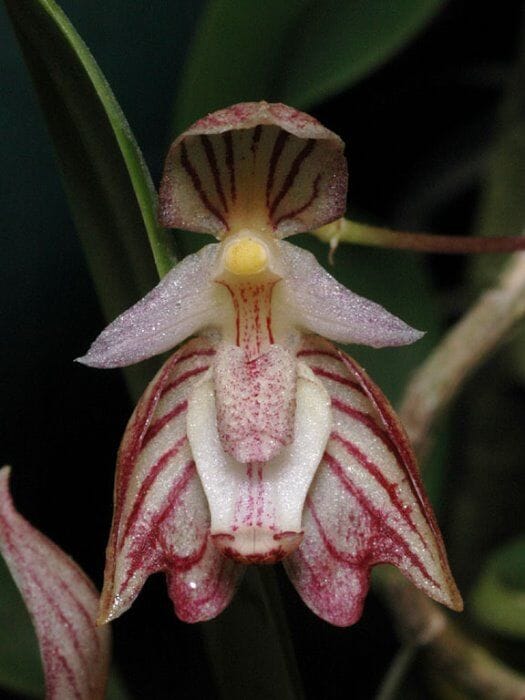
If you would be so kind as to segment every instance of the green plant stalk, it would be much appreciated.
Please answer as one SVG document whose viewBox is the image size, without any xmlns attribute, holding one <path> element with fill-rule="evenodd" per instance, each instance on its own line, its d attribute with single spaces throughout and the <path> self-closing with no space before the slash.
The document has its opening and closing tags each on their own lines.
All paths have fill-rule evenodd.
<svg viewBox="0 0 525 700">
<path fill-rule="evenodd" d="M 159 276 L 163 276 L 174 264 L 168 236 L 157 223 L 156 214 L 156 193 L 147 167 L 127 121 L 106 79 L 88 48 L 60 7 L 52 0 L 4 0 L 18 36 L 31 42 L 34 36 L 27 24 L 34 18 L 34 13 L 41 10 L 41 17 L 56 34 L 56 39 L 69 49 L 78 62 L 78 66 L 85 74 L 84 78 L 90 83 L 104 109 L 126 167 L 132 187 L 138 203 Z M 59 72 L 55 69 L 50 75 L 58 86 L 60 82 Z M 24 12 L 29 22 L 23 25 Z"/>
<path fill-rule="evenodd" d="M 156 224 L 156 196 L 149 173 L 127 122 L 100 69 L 70 22 L 53 0 L 5 0 L 5 4 L 31 76 L 56 150 L 66 192 L 79 236 L 105 317 L 110 320 L 148 292 L 175 261 L 171 252 L 169 234 Z M 156 360 L 126 369 L 124 373 L 131 395 L 139 397 L 159 364 Z"/>
<path fill-rule="evenodd" d="M 525 317 L 525 253 L 518 253 L 509 261 L 496 287 L 484 293 L 467 314 L 456 324 L 417 372 L 408 386 L 401 406 L 400 415 L 417 453 L 421 456 L 437 418 L 457 393 L 466 379 L 486 358 L 516 324 Z M 424 649 L 431 668 L 445 674 L 454 686 L 476 697 L 492 700 L 511 700 L 525 696 L 525 677 L 510 669 L 458 629 L 449 616 L 437 605 L 416 589 L 394 569 L 380 568 L 373 580 L 389 604 L 403 639 Z"/>
<path fill-rule="evenodd" d="M 311 232 L 320 240 L 330 245 L 332 256 L 340 243 L 347 243 L 358 245 L 392 249 L 410 250 L 416 252 L 454 254 L 512 252 L 525 249 L 525 237 L 517 236 L 501 236 L 489 238 L 482 236 L 461 237 L 423 233 L 415 233 L 403 232 L 353 221 L 343 218 Z"/>
</svg>

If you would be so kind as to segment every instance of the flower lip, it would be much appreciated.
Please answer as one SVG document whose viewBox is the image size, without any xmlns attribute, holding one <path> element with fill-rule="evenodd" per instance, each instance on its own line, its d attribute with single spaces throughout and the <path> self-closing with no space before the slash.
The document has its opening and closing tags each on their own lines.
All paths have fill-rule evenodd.
<svg viewBox="0 0 525 700">
<path fill-rule="evenodd" d="M 235 533 L 212 533 L 211 537 L 214 545 L 225 557 L 244 564 L 273 564 L 282 560 L 298 548 L 303 538 L 303 531 L 298 531 L 273 532 L 262 527 L 247 527 L 238 529 Z"/>
</svg>

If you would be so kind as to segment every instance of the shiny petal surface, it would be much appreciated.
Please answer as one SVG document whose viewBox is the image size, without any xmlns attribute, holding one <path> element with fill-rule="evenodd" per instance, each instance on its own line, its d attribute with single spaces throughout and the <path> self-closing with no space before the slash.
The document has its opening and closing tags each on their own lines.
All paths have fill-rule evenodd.
<svg viewBox="0 0 525 700">
<path fill-rule="evenodd" d="M 83 364 L 94 367 L 107 368 L 127 366 L 171 349 L 191 335 L 213 322 L 220 320 L 222 311 L 217 286 L 211 280 L 218 253 L 218 245 L 208 245 L 197 253 L 187 257 L 167 274 L 151 292 L 107 326 L 93 343 L 87 354 L 77 360 Z"/>
<path fill-rule="evenodd" d="M 221 556 L 209 540 L 209 511 L 186 436 L 186 417 L 188 398 L 198 382 L 208 372 L 215 350 L 204 340 L 192 340 L 168 360 L 149 386 L 137 407 L 127 427 L 119 453 L 115 486 L 115 511 L 107 554 L 107 561 L 100 613 L 101 622 L 115 618 L 130 606 L 149 575 L 158 571 L 166 571 L 169 591 L 178 617 L 191 623 L 215 617 L 229 602 L 242 568 Z"/>
<path fill-rule="evenodd" d="M 311 117 L 284 105 L 261 102 L 241 104 L 216 112 L 197 122 L 175 141 L 169 152 L 160 189 L 160 217 L 162 225 L 221 235 L 244 228 L 271 229 L 281 236 L 312 229 L 342 216 L 345 210 L 347 178 L 346 160 L 343 155 L 344 144 L 337 136 Z"/>
<path fill-rule="evenodd" d="M 369 345 L 376 348 L 388 346 L 398 346 L 412 343 L 422 337 L 423 333 L 412 328 L 377 304 L 350 291 L 340 284 L 320 265 L 312 254 L 288 243 L 280 242 L 283 265 L 287 271 L 286 279 L 276 285 L 275 304 L 281 306 L 293 321 L 302 328 L 341 343 Z"/>
<path fill-rule="evenodd" d="M 21 593 L 35 626 L 43 663 L 46 687 L 46 699 L 51 700 L 102 700 L 105 694 L 110 652 L 110 631 L 108 627 L 96 629 L 95 622 L 98 604 L 98 593 L 90 581 L 78 566 L 52 542 L 29 524 L 15 509 L 10 495 L 8 482 L 10 469 L 6 467 L 0 470 L 0 550 Z"/>
<path fill-rule="evenodd" d="M 422 486 L 415 460 L 404 431 L 384 396 L 355 362 L 327 342 L 312 336 L 305 340 L 299 356 L 323 382 L 331 397 L 333 416 L 332 432 L 321 464 L 307 499 L 303 521 L 304 537 L 302 544 L 285 562 L 290 578 L 305 602 L 319 616 L 335 625 L 350 625 L 359 619 L 369 584 L 369 568 L 378 563 L 392 563 L 419 588 L 432 598 L 456 610 L 462 609 L 462 602 L 449 569 L 441 536 Z"/>
</svg>

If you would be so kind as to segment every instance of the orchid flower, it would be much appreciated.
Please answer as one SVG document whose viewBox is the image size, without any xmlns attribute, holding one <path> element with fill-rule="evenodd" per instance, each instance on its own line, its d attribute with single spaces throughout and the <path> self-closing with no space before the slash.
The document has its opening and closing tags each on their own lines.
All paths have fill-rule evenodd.
<svg viewBox="0 0 525 700">
<path fill-rule="evenodd" d="M 47 700 L 104 700 L 110 654 L 110 627 L 96 629 L 95 622 L 99 596 L 94 586 L 84 573 L 64 552 L 32 526 L 15 510 L 9 490 L 9 467 L 0 469 L 0 551 L 21 593 L 35 626 L 44 669 Z"/>
<path fill-rule="evenodd" d="M 191 622 L 212 619 L 228 604 L 246 565 L 283 561 L 289 577 L 306 604 L 323 619 L 340 626 L 353 624 L 360 616 L 373 564 L 392 563 L 428 596 L 458 611 L 462 603 L 448 566 L 441 535 L 424 492 L 410 444 L 389 403 L 359 365 L 329 341 L 364 344 L 377 348 L 410 344 L 423 335 L 376 304 L 349 291 L 332 278 L 309 253 L 282 240 L 291 234 L 311 230 L 340 217 L 345 209 L 347 173 L 343 141 L 311 117 L 282 104 L 244 103 L 212 114 L 194 124 L 174 142 L 169 152 L 160 191 L 160 222 L 165 226 L 215 234 L 219 241 L 184 259 L 145 297 L 106 327 L 80 362 L 102 368 L 125 366 L 171 349 L 194 335 L 167 360 L 142 397 L 127 427 L 119 453 L 115 490 L 115 510 L 108 551 L 99 622 L 113 620 L 131 605 L 150 573 L 166 571 L 168 587 L 178 618 Z"/>
</svg>

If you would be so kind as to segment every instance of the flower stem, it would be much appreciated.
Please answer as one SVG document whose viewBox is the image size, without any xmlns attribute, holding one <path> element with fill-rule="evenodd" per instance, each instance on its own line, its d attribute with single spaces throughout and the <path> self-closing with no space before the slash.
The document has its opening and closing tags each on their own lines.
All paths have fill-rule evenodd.
<svg viewBox="0 0 525 700">
<path fill-rule="evenodd" d="M 328 243 L 333 253 L 341 242 L 369 246 L 393 249 L 413 250 L 417 252 L 455 254 L 512 252 L 525 249 L 525 237 L 519 236 L 501 236 L 496 237 L 474 236 L 453 236 L 424 233 L 413 233 L 396 231 L 353 221 L 346 218 L 342 218 L 311 232 L 322 241 Z"/>
<path fill-rule="evenodd" d="M 386 674 L 383 679 L 374 700 L 394 700 L 399 694 L 403 680 L 414 660 L 418 650 L 418 646 L 411 642 L 403 644 L 395 656 Z"/>
<path fill-rule="evenodd" d="M 382 575 L 378 578 L 379 588 L 391 608 L 400 636 L 409 643 L 420 648 L 431 665 L 432 671 L 453 684 L 468 697 L 483 698 L 490 700 L 518 700 L 525 697 L 525 678 L 505 665 L 462 632 L 458 628 L 441 608 L 416 589 L 393 568 L 383 570 Z"/>
<path fill-rule="evenodd" d="M 452 329 L 414 376 L 406 391 L 400 414 L 417 453 L 421 454 L 425 447 L 431 430 L 441 412 L 457 392 L 467 377 L 502 340 L 511 328 L 525 316 L 525 253 L 519 253 L 508 262 L 496 286 L 483 294 L 468 313 Z M 383 569 L 377 579 L 379 588 L 389 604 L 403 638 L 425 649 L 433 669 L 442 674 L 470 696 L 495 700 L 512 700 L 525 697 L 525 677 L 508 668 L 457 628 L 443 610 L 416 589 L 395 570 Z"/>
<path fill-rule="evenodd" d="M 470 310 L 451 330 L 413 377 L 405 392 L 400 411 L 400 416 L 416 451 L 422 453 L 430 430 L 440 413 L 456 393 L 467 377 L 489 354 L 502 340 L 509 331 L 525 314 L 525 252 L 513 256 L 504 270 L 497 285 L 483 294 Z"/>
</svg>

